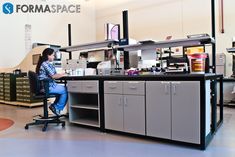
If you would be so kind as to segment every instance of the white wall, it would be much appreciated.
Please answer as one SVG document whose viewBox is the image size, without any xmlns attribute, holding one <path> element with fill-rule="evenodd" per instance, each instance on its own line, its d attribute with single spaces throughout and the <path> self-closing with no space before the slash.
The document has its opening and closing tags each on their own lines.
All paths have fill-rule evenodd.
<svg viewBox="0 0 235 157">
<path fill-rule="evenodd" d="M 227 76 L 231 76 L 232 72 L 232 55 L 226 52 L 226 48 L 228 48 L 232 47 L 232 38 L 235 37 L 235 8 L 234 10 L 235 5 L 235 1 L 233 0 L 224 0 L 224 20 L 225 32 L 224 34 L 220 33 L 219 29 L 218 18 L 218 11 L 217 14 L 217 29 L 216 34 L 217 48 L 217 52 L 224 52 L 226 55 L 226 74 Z M 218 6 L 218 0 L 217 1 L 217 8 Z"/>
<path fill-rule="evenodd" d="M 3 2 L 0 3 L 0 19 L 1 23 L 0 28 L 0 42 L 1 40 L 0 49 L 0 68 L 7 67 L 13 67 L 19 64 L 24 58 L 28 52 L 25 52 L 25 24 L 30 24 L 32 27 L 32 43 L 37 42 L 55 44 L 67 46 L 68 42 L 67 27 L 68 24 L 72 24 L 72 44 L 76 44 L 90 42 L 96 40 L 95 35 L 96 30 L 95 29 L 95 8 L 94 1 L 76 0 L 42 0 L 24 0 L 18 1 L 10 1 L 14 4 L 81 4 L 81 14 L 43 14 L 42 13 L 38 14 L 18 14 L 6 15 L 2 13 L 2 6 Z"/>
<path fill-rule="evenodd" d="M 36 42 L 49 43 L 67 46 L 67 24 L 72 23 L 72 44 L 76 44 L 90 42 L 97 40 L 104 40 L 104 23 L 110 22 L 122 24 L 122 10 L 129 9 L 129 19 L 130 37 L 137 40 L 149 39 L 164 40 L 167 35 L 171 35 L 175 38 L 184 38 L 188 34 L 206 33 L 211 34 L 211 11 L 210 0 L 126 0 L 70 0 L 29 0 L 13 1 L 10 2 L 25 3 L 29 3 L 42 4 L 46 3 L 51 4 L 69 4 L 73 3 L 82 5 L 81 14 L 54 14 L 50 15 L 34 14 L 20 14 L 8 15 L 2 14 L 1 6 L 3 2 L 0 3 L 0 20 L 2 21 L 0 27 L 0 49 L 0 67 L 13 67 L 19 64 L 26 55 L 24 39 L 25 35 L 25 24 L 32 24 L 32 42 Z M 234 8 L 235 4 L 235 0 L 224 0 L 225 13 L 225 33 L 223 34 L 219 33 L 218 24 L 217 20 L 217 53 L 225 52 L 227 57 L 226 68 L 227 76 L 231 75 L 232 71 L 231 69 L 232 64 L 231 55 L 227 53 L 225 49 L 231 46 L 232 39 L 235 35 L 235 23 L 234 18 L 235 12 Z"/>
<path fill-rule="evenodd" d="M 211 35 L 211 0 L 143 0 L 121 0 L 123 1 L 114 0 L 110 3 L 106 0 L 100 0 L 97 5 L 96 16 L 96 36 L 97 40 L 104 40 L 104 23 L 110 22 L 113 23 L 120 23 L 122 26 L 122 11 L 128 8 L 129 14 L 129 29 L 130 37 L 137 40 L 150 39 L 160 40 L 164 40 L 167 35 L 171 35 L 175 38 L 185 38 L 189 34 L 207 33 Z M 224 3 L 225 12 L 224 10 L 225 22 L 225 34 L 219 33 L 218 18 L 218 0 L 216 2 L 216 8 L 217 16 L 216 14 L 217 24 L 216 29 L 217 53 L 225 53 L 227 62 L 226 63 L 226 75 L 230 76 L 232 72 L 232 64 L 231 55 L 226 52 L 226 47 L 231 47 L 232 37 L 235 36 L 235 22 L 234 18 L 235 12 L 234 8 L 235 4 L 235 0 L 225 0 Z M 108 5 L 101 5 L 101 1 L 104 4 Z M 206 49 L 210 51 L 210 48 Z"/>
<path fill-rule="evenodd" d="M 41 54 L 41 53 L 44 49 L 48 47 L 49 46 L 38 46 L 31 50 L 17 66 L 13 67 L 4 68 L 0 68 L 0 73 L 11 73 L 16 69 L 21 69 L 22 72 L 28 72 L 29 70 L 34 71 L 35 71 L 36 67 L 36 65 L 33 65 L 33 55 L 40 54 Z"/>
<path fill-rule="evenodd" d="M 96 25 L 97 39 L 100 40 L 104 38 L 104 32 L 103 25 L 108 22 L 115 23 L 122 23 L 122 11 L 128 8 L 129 14 L 129 19 L 130 37 L 138 40 L 142 40 L 148 38 L 163 40 L 167 35 L 171 35 L 175 38 L 179 38 L 186 37 L 186 34 L 192 34 L 205 32 L 211 34 L 210 27 L 210 1 L 208 0 L 169 0 L 144 0 L 146 1 L 138 0 L 127 0 L 127 3 L 119 4 L 115 6 L 109 6 L 110 8 L 101 7 L 97 9 L 96 16 Z M 103 3 L 109 0 L 102 0 Z"/>
</svg>

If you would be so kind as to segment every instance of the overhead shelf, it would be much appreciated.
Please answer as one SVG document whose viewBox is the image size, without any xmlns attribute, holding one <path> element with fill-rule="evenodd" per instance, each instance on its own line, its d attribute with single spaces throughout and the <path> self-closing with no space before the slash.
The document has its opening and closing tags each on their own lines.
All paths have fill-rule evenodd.
<svg viewBox="0 0 235 157">
<path fill-rule="evenodd" d="M 227 52 L 230 53 L 235 53 L 235 48 L 227 48 Z"/>
<path fill-rule="evenodd" d="M 77 51 L 89 51 L 101 49 L 100 50 L 111 48 L 113 46 L 118 44 L 118 42 L 114 40 L 107 40 L 105 41 L 97 42 L 89 43 L 78 45 L 73 46 L 65 47 L 60 48 L 60 51 L 68 52 Z"/>
<path fill-rule="evenodd" d="M 130 51 L 143 50 L 152 50 L 158 48 L 167 48 L 171 47 L 186 46 L 194 46 L 198 45 L 207 44 L 215 43 L 215 40 L 212 38 L 208 36 L 209 37 L 198 37 L 192 38 L 180 39 L 164 41 L 154 42 L 144 42 L 136 44 L 123 46 L 116 46 L 114 47 L 120 50 Z"/>
</svg>

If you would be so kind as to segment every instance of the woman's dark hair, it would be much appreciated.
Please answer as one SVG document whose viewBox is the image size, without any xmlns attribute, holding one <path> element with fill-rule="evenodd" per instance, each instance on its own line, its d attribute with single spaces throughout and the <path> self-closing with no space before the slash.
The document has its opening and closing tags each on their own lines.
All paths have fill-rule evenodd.
<svg viewBox="0 0 235 157">
<path fill-rule="evenodd" d="M 50 48 L 46 48 L 42 53 L 42 54 L 39 59 L 38 63 L 36 67 L 36 73 L 39 74 L 39 71 L 42 63 L 48 60 L 48 56 L 53 54 L 54 52 L 54 50 Z"/>
</svg>

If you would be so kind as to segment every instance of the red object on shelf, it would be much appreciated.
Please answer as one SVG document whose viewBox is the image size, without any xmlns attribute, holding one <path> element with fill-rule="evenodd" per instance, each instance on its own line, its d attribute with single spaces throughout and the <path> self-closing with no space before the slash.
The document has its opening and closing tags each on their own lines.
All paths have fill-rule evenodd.
<svg viewBox="0 0 235 157">
<path fill-rule="evenodd" d="M 202 74 L 205 73 L 205 59 L 207 58 L 207 54 L 203 53 L 205 54 L 198 53 L 196 54 L 192 54 L 188 55 L 188 56 L 190 63 L 190 72 L 193 73 L 198 73 Z"/>
<path fill-rule="evenodd" d="M 203 53 L 194 53 L 196 54 L 191 54 L 187 56 L 191 59 L 198 59 L 205 58 L 203 59 L 207 58 L 207 54 Z"/>
</svg>

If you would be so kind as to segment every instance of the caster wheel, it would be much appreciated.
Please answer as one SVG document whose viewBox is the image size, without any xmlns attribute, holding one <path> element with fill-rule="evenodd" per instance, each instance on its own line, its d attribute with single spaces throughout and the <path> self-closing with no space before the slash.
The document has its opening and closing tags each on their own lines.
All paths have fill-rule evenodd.
<svg viewBox="0 0 235 157">
<path fill-rule="evenodd" d="M 65 127 L 65 123 L 62 123 L 62 127 L 64 128 Z"/>
<path fill-rule="evenodd" d="M 29 128 L 27 124 L 25 127 L 25 130 L 29 130 L 27 129 Z"/>
<path fill-rule="evenodd" d="M 43 128 L 42 131 L 45 132 L 46 130 L 46 128 Z"/>
</svg>

